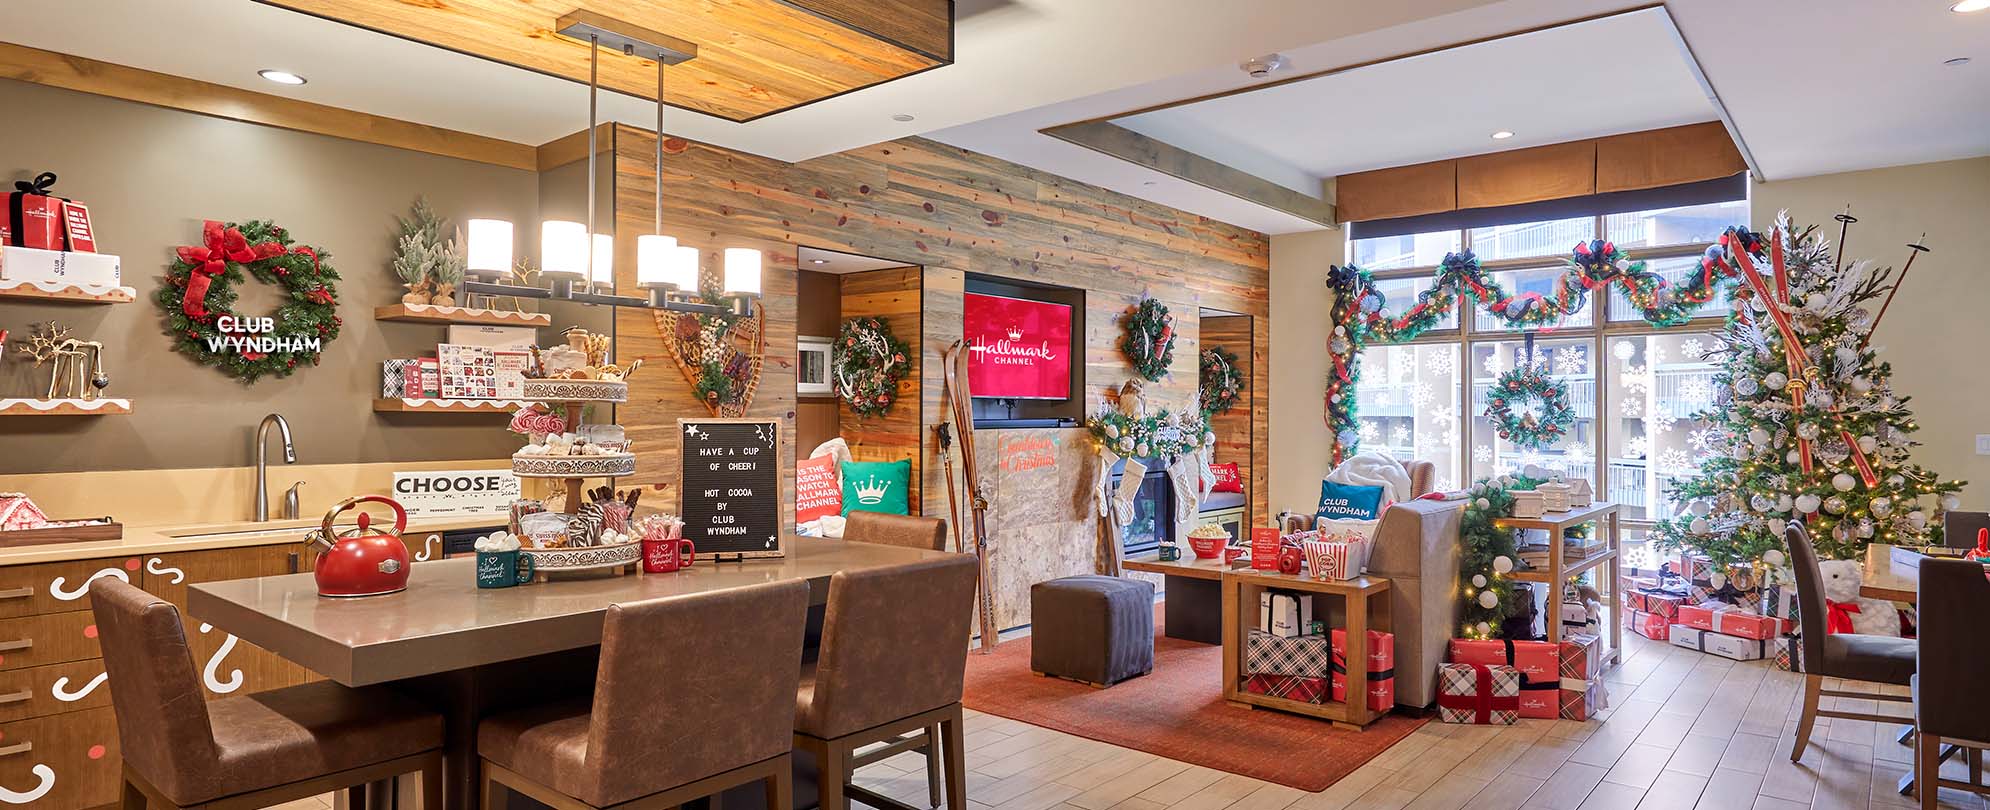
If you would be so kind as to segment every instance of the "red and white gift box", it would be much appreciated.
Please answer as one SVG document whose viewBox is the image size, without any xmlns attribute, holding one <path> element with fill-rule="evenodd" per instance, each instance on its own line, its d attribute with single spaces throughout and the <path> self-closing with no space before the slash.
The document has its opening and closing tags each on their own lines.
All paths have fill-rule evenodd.
<svg viewBox="0 0 1990 810">
<path fill-rule="evenodd" d="M 1326 679 L 1283 675 L 1259 674 L 1246 677 L 1242 685 L 1242 691 L 1303 702 L 1319 704 L 1327 701 L 1329 692 Z"/>
<path fill-rule="evenodd" d="M 1559 646 L 1545 641 L 1519 641 L 1452 639 L 1450 643 L 1450 660 L 1455 663 L 1486 665 L 1501 664 L 1511 666 L 1521 674 L 1523 681 L 1519 697 L 1518 709 L 1521 717 L 1551 719 L 1559 716 L 1558 692 L 1560 681 Z"/>
<path fill-rule="evenodd" d="M 1596 712 L 1608 707 L 1608 695 L 1605 681 L 1600 677 L 1590 679 L 1574 678 L 1563 678 L 1560 693 L 1560 715 L 1562 719 L 1585 721 Z"/>
<path fill-rule="evenodd" d="M 1652 640 L 1665 641 L 1669 639 L 1671 623 L 1663 615 L 1637 610 L 1625 610 L 1625 626 L 1633 632 Z"/>
<path fill-rule="evenodd" d="M 1802 672 L 1802 648 L 1800 636 L 1784 635 L 1772 640 L 1773 665 L 1780 670 Z"/>
<path fill-rule="evenodd" d="M 1394 637 L 1392 633 L 1370 630 L 1366 634 L 1366 688 L 1368 708 L 1374 711 L 1389 711 L 1395 703 L 1394 669 L 1395 665 Z M 1331 633 L 1333 667 L 1330 682 L 1332 701 L 1347 702 L 1346 689 L 1346 630 L 1336 628 Z"/>
<path fill-rule="evenodd" d="M 1245 673 L 1251 675 L 1268 674 L 1315 678 L 1326 678 L 1332 670 L 1336 657 L 1325 635 L 1304 635 L 1292 637 L 1282 637 L 1270 632 L 1254 630 L 1249 633 L 1246 642 Z"/>
<path fill-rule="evenodd" d="M 1520 673 L 1512 666 L 1454 663 L 1438 664 L 1439 709 L 1440 719 L 1446 723 L 1512 725 L 1519 716 Z"/>
<path fill-rule="evenodd" d="M 1673 621 L 1676 625 L 1754 640 L 1766 640 L 1774 637 L 1784 630 L 1782 621 L 1774 617 L 1760 615 L 1741 608 L 1723 603 L 1712 603 L 1698 606 L 1690 605 L 1680 607 Z"/>
<path fill-rule="evenodd" d="M 1638 590 L 1627 592 L 1624 597 L 1624 604 L 1627 609 L 1659 615 L 1668 622 L 1674 621 L 1679 608 L 1687 604 L 1688 599 L 1686 595 L 1653 590 Z"/>
<path fill-rule="evenodd" d="M 1558 674 L 1565 680 L 1570 678 L 1587 679 L 1600 676 L 1602 668 L 1602 646 L 1599 635 L 1583 634 L 1569 634 L 1562 637 L 1560 649 Z"/>
<path fill-rule="evenodd" d="M 1676 624 L 1670 629 L 1670 642 L 1674 645 L 1739 661 L 1757 660 L 1768 657 L 1773 651 L 1770 640 L 1745 638 L 1687 626 Z"/>
</svg>

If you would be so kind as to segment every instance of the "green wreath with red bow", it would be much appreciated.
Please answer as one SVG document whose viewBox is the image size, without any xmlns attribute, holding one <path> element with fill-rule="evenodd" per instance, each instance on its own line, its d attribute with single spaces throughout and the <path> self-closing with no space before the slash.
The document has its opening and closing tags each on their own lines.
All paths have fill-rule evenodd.
<svg viewBox="0 0 1990 810">
<path fill-rule="evenodd" d="M 1547 373 L 1541 364 L 1522 364 L 1502 374 L 1495 380 L 1484 415 L 1491 423 L 1499 437 L 1523 448 L 1537 448 L 1550 444 L 1564 436 L 1575 419 L 1567 385 Z"/>
<path fill-rule="evenodd" d="M 1124 315 L 1124 330 L 1118 347 L 1139 376 L 1148 381 L 1157 381 L 1169 373 L 1176 336 L 1174 318 L 1165 305 L 1152 297 L 1144 298 Z"/>
<path fill-rule="evenodd" d="M 179 247 L 155 300 L 165 313 L 167 329 L 176 342 L 174 348 L 249 384 L 267 374 L 286 378 L 301 364 L 317 365 L 325 343 L 337 337 L 343 320 L 336 315 L 338 273 L 326 262 L 330 254 L 318 248 L 294 243 L 286 230 L 270 222 L 260 220 L 237 224 L 206 221 L 200 245 Z M 236 287 L 248 277 L 283 288 L 284 301 L 272 316 L 243 316 L 233 310 L 239 296 Z"/>
</svg>

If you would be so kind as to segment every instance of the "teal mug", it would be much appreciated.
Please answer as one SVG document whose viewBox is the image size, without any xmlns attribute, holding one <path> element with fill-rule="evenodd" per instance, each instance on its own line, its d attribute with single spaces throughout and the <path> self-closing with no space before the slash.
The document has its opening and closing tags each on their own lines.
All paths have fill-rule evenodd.
<svg viewBox="0 0 1990 810">
<path fill-rule="evenodd" d="M 478 588 L 506 588 L 531 582 L 536 574 L 533 558 L 517 550 L 496 552 L 475 551 L 476 583 Z"/>
</svg>

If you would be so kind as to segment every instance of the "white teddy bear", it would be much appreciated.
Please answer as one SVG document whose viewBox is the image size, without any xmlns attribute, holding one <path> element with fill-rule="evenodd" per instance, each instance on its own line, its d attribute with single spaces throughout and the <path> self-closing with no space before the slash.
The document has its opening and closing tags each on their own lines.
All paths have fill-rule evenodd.
<svg viewBox="0 0 1990 810">
<path fill-rule="evenodd" d="M 1883 636 L 1901 636 L 1901 623 L 1897 608 L 1889 601 L 1862 597 L 1859 593 L 1863 572 L 1862 562 L 1854 560 L 1825 560 L 1819 562 L 1825 598 L 1833 602 L 1856 606 L 1856 611 L 1831 611 L 1843 615 L 1849 615 L 1854 633 Z"/>
</svg>

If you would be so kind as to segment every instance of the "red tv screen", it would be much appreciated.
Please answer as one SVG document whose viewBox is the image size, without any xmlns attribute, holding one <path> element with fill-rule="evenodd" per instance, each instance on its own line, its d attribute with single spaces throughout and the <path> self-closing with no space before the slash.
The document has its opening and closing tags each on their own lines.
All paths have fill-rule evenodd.
<svg viewBox="0 0 1990 810">
<path fill-rule="evenodd" d="M 972 343 L 968 365 L 969 391 L 977 398 L 1064 400 L 1070 397 L 1072 310 L 1068 305 L 967 292 L 964 302 L 964 336 Z"/>
</svg>

